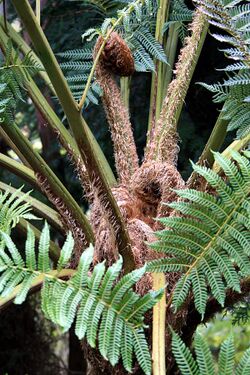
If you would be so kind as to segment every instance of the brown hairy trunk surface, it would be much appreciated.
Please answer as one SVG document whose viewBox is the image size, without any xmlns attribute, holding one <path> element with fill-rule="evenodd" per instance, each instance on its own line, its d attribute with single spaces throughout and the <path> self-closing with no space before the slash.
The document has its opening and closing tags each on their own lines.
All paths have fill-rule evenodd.
<svg viewBox="0 0 250 375">
<path fill-rule="evenodd" d="M 107 117 L 111 132 L 114 148 L 115 163 L 120 182 L 124 184 L 128 184 L 132 174 L 138 169 L 138 158 L 128 111 L 122 101 L 120 91 L 112 74 L 117 74 L 121 76 L 129 76 L 133 74 L 134 70 L 134 63 L 132 54 L 123 39 L 115 32 L 112 32 L 102 52 L 96 71 L 96 78 L 103 91 L 102 101 Z M 103 41 L 103 37 L 99 37 L 96 43 L 94 57 L 100 48 Z"/>
<path fill-rule="evenodd" d="M 116 166 L 119 178 L 119 184 L 111 190 L 125 222 L 131 242 L 133 256 L 136 267 L 142 267 L 147 261 L 165 256 L 154 251 L 147 245 L 157 239 L 154 234 L 155 230 L 161 229 L 161 225 L 154 218 L 166 217 L 174 214 L 172 209 L 166 205 L 177 199 L 177 195 L 172 189 L 185 189 L 185 183 L 176 168 L 171 157 L 169 162 L 156 161 L 144 162 L 142 166 L 138 167 L 138 160 L 128 112 L 121 100 L 120 91 L 114 79 L 112 74 L 127 75 L 132 74 L 134 67 L 130 58 L 130 52 L 124 42 L 117 33 L 112 33 L 101 55 L 96 72 L 97 79 L 103 90 L 103 103 L 111 130 L 114 146 Z M 90 219 L 96 240 L 95 245 L 94 260 L 95 264 L 105 260 L 107 265 L 109 266 L 119 257 L 115 233 L 112 228 L 109 217 L 104 207 L 100 203 L 100 196 L 94 192 Z M 84 342 L 83 347 L 88 363 L 88 374 L 95 375 L 103 374 L 122 375 L 127 373 L 123 368 L 121 363 L 113 367 L 101 356 L 97 349 L 92 349 Z M 172 310 L 168 308 L 167 317 L 167 324 L 173 325 L 179 333 L 186 320 L 186 308 L 177 314 L 173 314 Z M 143 295 L 152 288 L 152 275 L 147 272 L 135 287 L 136 292 Z M 166 275 L 167 288 L 166 286 L 167 297 L 168 299 L 179 277 L 178 273 Z M 173 367 L 174 361 L 171 351 L 171 338 L 167 329 L 166 334 L 166 354 L 169 368 Z M 146 316 L 146 324 L 152 328 L 152 312 Z M 96 44 L 94 57 L 104 40 L 99 37 Z M 138 375 L 144 373 L 136 364 L 133 373 Z M 151 329 L 147 332 L 149 345 L 151 345 Z"/>
</svg>

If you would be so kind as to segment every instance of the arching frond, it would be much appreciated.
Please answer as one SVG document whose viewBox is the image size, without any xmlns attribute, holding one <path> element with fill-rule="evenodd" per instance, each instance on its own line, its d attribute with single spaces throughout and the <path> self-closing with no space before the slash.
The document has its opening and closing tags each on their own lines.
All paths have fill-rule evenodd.
<svg viewBox="0 0 250 375">
<path fill-rule="evenodd" d="M 194 341 L 194 347 L 196 356 L 196 360 L 178 335 L 174 331 L 172 334 L 172 350 L 179 368 L 182 375 L 191 375 L 195 374 L 200 375 L 215 375 L 215 362 L 213 359 L 212 353 L 203 337 L 200 334 L 196 333 Z M 221 347 L 219 355 L 219 364 L 218 375 L 231 375 L 235 373 L 238 375 L 248 375 L 250 368 L 250 349 L 247 349 L 244 353 L 237 367 L 235 366 L 233 337 L 229 335 L 229 338 L 224 341 Z"/>
<path fill-rule="evenodd" d="M 234 343 L 232 335 L 231 335 L 223 342 L 219 355 L 219 363 L 218 361 L 219 369 L 219 375 L 229 375 L 233 374 L 234 366 L 234 360 L 235 352 Z"/>
<path fill-rule="evenodd" d="M 199 373 L 198 367 L 196 362 L 193 357 L 189 349 L 185 345 L 180 338 L 176 333 L 172 331 L 172 350 L 176 361 L 181 372 L 181 374 L 186 375 L 198 375 Z"/>
<path fill-rule="evenodd" d="M 168 205 L 183 215 L 159 219 L 168 229 L 156 232 L 159 241 L 151 245 L 153 249 L 165 253 L 166 257 L 152 261 L 148 265 L 148 270 L 156 272 L 180 272 L 181 276 L 173 293 L 173 305 L 177 309 L 182 305 L 190 290 L 193 291 L 196 308 L 203 317 L 205 312 L 207 299 L 210 292 L 223 307 L 225 296 L 225 288 L 231 288 L 239 293 L 241 278 L 250 276 L 250 238 L 249 234 L 250 202 L 249 198 L 250 188 L 250 166 L 249 157 L 232 151 L 232 162 L 218 153 L 214 154 L 216 162 L 220 165 L 227 178 L 226 181 L 211 170 L 201 166 L 193 165 L 194 170 L 206 179 L 215 192 L 211 194 L 190 189 L 176 191 L 181 200 Z"/>
<path fill-rule="evenodd" d="M 98 348 L 103 357 L 111 362 L 113 366 L 122 358 L 124 367 L 128 372 L 132 372 L 133 352 L 145 374 L 151 374 L 151 359 L 144 331 L 144 314 L 155 305 L 162 295 L 163 291 L 152 291 L 142 297 L 134 292 L 132 288 L 145 272 L 145 267 L 135 270 L 119 279 L 122 269 L 122 258 L 106 270 L 104 262 L 97 264 L 90 273 L 90 268 L 93 258 L 93 246 L 82 253 L 77 270 L 64 269 L 73 251 L 74 243 L 71 233 L 69 234 L 61 252 L 56 271 L 51 268 L 49 257 L 49 227 L 45 224 L 39 243 L 37 256 L 35 249 L 34 233 L 29 227 L 25 250 L 25 260 L 21 255 L 8 234 L 2 233 L 7 249 L 0 248 L 0 306 L 4 303 L 4 299 L 12 296 L 14 303 L 20 304 L 24 301 L 30 289 L 35 286 L 43 284 L 42 289 L 42 309 L 46 317 L 66 330 L 70 328 L 76 318 L 75 332 L 80 340 L 85 337 L 90 346 L 95 347 L 98 340 Z"/>
</svg>

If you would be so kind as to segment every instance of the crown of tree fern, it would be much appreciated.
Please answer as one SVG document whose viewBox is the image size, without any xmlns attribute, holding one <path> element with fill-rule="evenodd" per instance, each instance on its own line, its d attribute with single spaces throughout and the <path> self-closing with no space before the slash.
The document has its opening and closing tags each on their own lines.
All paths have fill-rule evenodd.
<svg viewBox="0 0 250 375">
<path fill-rule="evenodd" d="M 168 229 L 163 230 L 155 233 L 159 240 L 151 246 L 157 251 L 164 252 L 167 257 L 150 262 L 147 270 L 159 272 L 180 272 L 180 278 L 176 285 L 173 295 L 173 305 L 177 309 L 182 305 L 191 289 L 194 295 L 195 306 L 202 316 L 204 315 L 209 294 L 213 295 L 219 303 L 223 306 L 225 298 L 225 291 L 226 287 L 240 292 L 240 278 L 250 276 L 250 270 L 249 206 L 250 180 L 250 163 L 248 157 L 232 151 L 233 161 L 230 161 L 217 152 L 213 155 L 227 177 L 227 182 L 211 170 L 197 165 L 193 165 L 194 170 L 205 178 L 205 179 L 215 191 L 213 194 L 189 189 L 176 191 L 181 200 L 168 205 L 183 215 L 159 219 Z"/>
<path fill-rule="evenodd" d="M 142 297 L 134 292 L 132 288 L 145 272 L 145 267 L 137 269 L 118 280 L 122 269 L 122 257 L 107 270 L 104 262 L 97 264 L 90 274 L 90 266 L 93 259 L 93 250 L 92 246 L 83 253 L 80 259 L 77 270 L 64 269 L 70 259 L 74 245 L 73 236 L 69 234 L 62 249 L 56 270 L 52 269 L 49 258 L 49 243 L 50 237 L 48 225 L 45 223 L 40 239 L 37 253 L 35 249 L 35 237 L 33 232 L 28 226 L 27 238 L 25 248 L 25 260 L 22 256 L 8 234 L 1 232 L 6 248 L 0 247 L 0 305 L 4 304 L 8 298 L 14 299 L 14 303 L 19 304 L 24 301 L 30 289 L 42 283 L 42 309 L 46 317 L 62 327 L 65 331 L 69 329 L 76 317 L 75 333 L 80 340 L 85 337 L 90 346 L 95 347 L 98 339 L 98 348 L 103 357 L 115 365 L 121 357 L 126 371 L 132 372 L 133 352 L 145 374 L 151 374 L 151 359 L 144 331 L 144 314 L 155 305 L 162 295 L 163 291 L 151 292 Z M 69 280 L 63 280 L 66 276 Z"/>
<path fill-rule="evenodd" d="M 234 374 L 239 375 L 247 375 L 250 371 L 250 349 L 245 351 L 238 365 L 236 367 L 234 358 L 235 352 L 233 337 L 231 334 L 223 343 L 220 350 L 218 362 L 218 372 L 215 371 L 215 362 L 207 343 L 200 334 L 196 333 L 194 341 L 194 348 L 196 357 L 195 359 L 190 350 L 176 333 L 172 331 L 172 350 L 179 368 L 182 375 L 214 375 L 218 373 L 220 375 L 230 375 Z"/>
</svg>

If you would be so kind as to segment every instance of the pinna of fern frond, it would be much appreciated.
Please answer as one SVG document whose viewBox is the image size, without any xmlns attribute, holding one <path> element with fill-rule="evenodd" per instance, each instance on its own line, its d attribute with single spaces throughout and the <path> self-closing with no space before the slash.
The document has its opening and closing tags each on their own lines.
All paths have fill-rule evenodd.
<svg viewBox="0 0 250 375">
<path fill-rule="evenodd" d="M 222 343 L 219 354 L 218 362 L 217 366 L 213 358 L 212 353 L 206 341 L 201 334 L 197 332 L 194 339 L 194 348 L 195 356 L 178 335 L 172 329 L 172 350 L 180 371 L 182 375 L 202 375 L 206 374 L 213 375 L 217 374 L 214 368 L 218 367 L 218 374 L 228 374 L 245 375 L 250 372 L 250 349 L 245 350 L 238 364 L 235 363 L 235 348 L 233 336 L 232 334 Z"/>
<path fill-rule="evenodd" d="M 250 275 L 250 240 L 249 236 L 250 220 L 250 202 L 249 198 L 250 188 L 250 163 L 248 154 L 241 154 L 231 151 L 232 161 L 227 159 L 219 153 L 214 153 L 215 159 L 222 169 L 226 177 L 226 181 L 210 169 L 193 164 L 193 169 L 204 178 L 214 190 L 215 194 L 188 189 L 175 191 L 181 199 L 168 205 L 182 215 L 159 219 L 168 229 L 156 232 L 158 241 L 150 245 L 154 250 L 166 253 L 166 258 L 154 260 L 148 264 L 148 271 L 157 272 L 180 272 L 180 278 L 171 297 L 173 305 L 177 310 L 183 303 L 189 292 L 193 292 L 196 309 L 204 316 L 206 305 L 209 295 L 213 295 L 223 307 L 225 299 L 225 288 L 240 292 L 240 283 L 241 279 Z"/>
<path fill-rule="evenodd" d="M 28 228 L 27 240 L 25 247 L 25 259 L 20 253 L 8 234 L 2 233 L 5 245 L 0 248 L 0 308 L 12 300 L 18 304 L 23 303 L 32 288 L 41 286 L 42 310 L 47 318 L 62 327 L 64 331 L 68 330 L 76 319 L 75 332 L 79 339 L 85 338 L 91 347 L 96 347 L 97 343 L 102 356 L 114 366 L 121 358 L 125 368 L 128 372 L 132 371 L 134 355 L 145 374 L 151 374 L 151 358 L 145 334 L 144 318 L 147 311 L 153 307 L 162 296 L 163 290 L 149 292 L 142 297 L 133 291 L 133 286 L 139 281 L 146 271 L 146 266 L 139 268 L 120 278 L 123 262 L 121 257 L 110 267 L 106 268 L 105 262 L 99 263 L 89 272 L 93 259 L 94 250 L 91 245 L 81 256 L 77 270 L 66 268 L 72 254 L 74 246 L 74 240 L 70 232 L 62 249 L 56 269 L 52 269 L 49 257 L 49 242 L 50 238 L 49 227 L 45 224 L 39 243 L 38 250 L 36 252 L 35 239 L 32 229 Z"/>
<path fill-rule="evenodd" d="M 38 218 L 30 212 L 32 208 L 28 202 L 25 202 L 25 198 L 30 194 L 30 191 L 20 196 L 19 194 L 22 190 L 23 187 L 16 190 L 16 192 L 11 194 L 7 189 L 4 193 L 0 190 L 0 230 L 5 233 L 10 234 L 12 228 L 16 226 L 20 219 L 37 220 Z M 0 245 L 2 240 L 0 237 Z"/>
</svg>

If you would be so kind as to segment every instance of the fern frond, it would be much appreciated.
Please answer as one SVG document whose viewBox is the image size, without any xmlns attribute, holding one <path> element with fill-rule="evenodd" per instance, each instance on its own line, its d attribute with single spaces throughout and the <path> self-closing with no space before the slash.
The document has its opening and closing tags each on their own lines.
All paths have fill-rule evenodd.
<svg viewBox="0 0 250 375">
<path fill-rule="evenodd" d="M 186 375 L 198 375 L 199 373 L 198 367 L 189 349 L 185 345 L 180 338 L 176 333 L 172 331 L 172 350 L 176 361 L 181 372 L 181 374 Z"/>
<path fill-rule="evenodd" d="M 234 365 L 234 360 L 235 350 L 234 346 L 233 337 L 231 334 L 223 343 L 219 354 L 219 363 L 218 361 L 219 369 L 219 375 L 230 375 L 233 373 Z"/>
<path fill-rule="evenodd" d="M 240 278 L 249 276 L 250 272 L 249 204 L 250 180 L 250 166 L 249 157 L 232 151 L 232 162 L 218 153 L 214 154 L 216 162 L 220 165 L 227 178 L 226 182 L 213 171 L 201 166 L 193 165 L 194 170 L 204 178 L 217 193 L 213 194 L 187 189 L 176 191 L 182 200 L 168 205 L 182 214 L 181 218 L 176 216 L 159 219 L 168 229 L 155 233 L 159 240 L 150 246 L 157 251 L 163 252 L 168 256 L 148 263 L 147 270 L 153 272 L 174 272 L 179 271 L 182 275 L 175 287 L 172 302 L 176 310 L 182 305 L 189 291 L 193 291 L 196 309 L 204 316 L 207 298 L 211 293 L 223 307 L 225 296 L 225 288 L 231 288 L 236 291 L 240 291 Z"/>
<path fill-rule="evenodd" d="M 198 333 L 196 333 L 194 342 L 196 358 L 195 360 L 189 349 L 175 332 L 172 332 L 172 350 L 180 371 L 182 375 L 189 375 L 193 374 L 202 375 L 215 375 L 215 362 L 213 359 L 212 353 L 203 337 Z M 219 366 L 218 375 L 231 375 L 235 373 L 238 375 L 248 375 L 250 368 L 250 349 L 247 349 L 244 353 L 237 368 L 235 368 L 233 336 L 229 336 L 229 338 L 222 343 L 219 355 Z"/>
<path fill-rule="evenodd" d="M 207 375 L 215 375 L 215 371 L 212 354 L 209 348 L 207 343 L 203 338 L 201 335 L 197 334 L 195 336 L 194 343 L 196 356 L 196 360 L 198 365 L 200 374 Z"/>
<path fill-rule="evenodd" d="M 91 47 L 83 49 L 79 49 L 71 50 L 56 54 L 64 61 L 60 65 L 65 75 L 75 100 L 79 100 L 81 97 L 87 82 L 89 74 L 91 70 L 92 64 L 92 54 L 93 52 Z M 102 91 L 99 85 L 93 80 L 87 94 L 87 99 L 85 103 L 85 107 L 90 103 L 97 104 L 99 103 L 98 98 L 102 95 Z"/>
<path fill-rule="evenodd" d="M 231 106 L 233 105 L 236 115 L 240 110 L 245 112 L 236 118 L 228 116 L 231 120 L 228 127 L 229 131 L 237 129 L 237 138 L 243 138 L 250 130 L 249 122 L 245 119 L 250 116 L 250 107 L 246 104 L 244 95 L 240 95 L 240 91 L 250 91 L 250 75 L 249 71 L 250 63 L 249 35 L 250 31 L 250 21 L 249 23 L 250 8 L 249 4 L 240 4 L 240 2 L 229 2 L 225 0 L 218 1 L 214 0 L 196 0 L 199 9 L 206 14 L 210 23 L 223 30 L 226 34 L 213 33 L 212 36 L 221 42 L 231 45 L 231 47 L 222 49 L 228 58 L 238 61 L 234 64 L 231 64 L 220 70 L 235 73 L 222 83 L 215 85 L 203 85 L 215 94 L 213 98 L 215 102 L 225 102 Z"/>
<path fill-rule="evenodd" d="M 27 54 L 20 63 L 18 62 L 19 56 L 19 50 L 14 51 L 11 40 L 9 40 L 7 46 L 5 53 L 6 57 L 4 63 L 0 67 L 0 104 L 1 122 L 5 121 L 11 123 L 14 117 L 13 116 L 16 106 L 17 100 L 22 100 L 22 95 L 21 90 L 24 86 L 24 82 L 30 78 L 28 77 L 35 75 L 39 71 L 43 70 L 43 67 L 35 61 L 30 52 Z"/>
<path fill-rule="evenodd" d="M 250 348 L 246 350 L 242 357 L 236 370 L 236 375 L 247 375 L 250 371 Z"/>
<path fill-rule="evenodd" d="M 25 250 L 25 261 L 8 234 L 2 233 L 7 249 L 0 248 L 0 306 L 10 294 L 15 297 L 14 303 L 23 303 L 30 289 L 35 285 L 42 284 L 42 309 L 46 317 L 62 327 L 66 332 L 76 318 L 75 332 L 79 339 L 86 338 L 90 346 L 95 347 L 97 343 L 101 354 L 114 366 L 122 356 L 124 366 L 128 372 L 132 371 L 133 351 L 141 367 L 145 374 L 151 374 L 151 358 L 144 330 L 144 314 L 155 305 L 162 295 L 163 290 L 150 292 L 142 297 L 134 292 L 132 288 L 145 272 L 146 267 L 140 268 L 122 277 L 117 281 L 122 271 L 122 257 L 106 270 L 104 262 L 96 265 L 90 274 L 90 268 L 93 258 L 93 246 L 86 250 L 81 256 L 77 270 L 63 269 L 69 260 L 73 250 L 74 242 L 71 234 L 68 235 L 60 255 L 56 271 L 51 268 L 49 257 L 49 229 L 46 223 L 40 238 L 37 255 L 35 249 L 34 233 L 29 227 Z M 62 280 L 66 276 L 71 277 L 67 280 Z"/>
<path fill-rule="evenodd" d="M 166 32 L 171 24 L 178 24 L 179 36 L 183 44 L 185 38 L 187 35 L 187 29 L 186 24 L 192 21 L 193 17 L 193 11 L 188 8 L 183 0 L 178 0 L 176 1 L 171 1 L 170 3 L 170 7 L 168 21 L 164 24 L 162 32 Z"/>
<path fill-rule="evenodd" d="M 250 321 L 250 302 L 246 301 L 247 302 L 243 301 L 238 305 L 236 306 L 230 311 L 232 315 L 232 321 L 233 325 L 245 325 L 249 323 Z"/>
<path fill-rule="evenodd" d="M 21 218 L 30 220 L 37 219 L 30 211 L 32 209 L 29 203 L 24 203 L 25 199 L 30 192 L 27 193 L 20 197 L 19 194 L 22 190 L 22 186 L 14 193 L 10 193 L 8 190 L 4 193 L 0 191 L 0 231 L 5 233 L 10 234 L 12 228 L 16 226 Z M 0 235 L 0 247 L 2 243 L 2 238 Z"/>
</svg>

